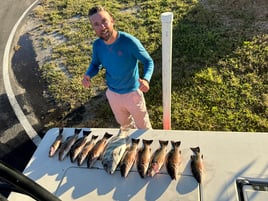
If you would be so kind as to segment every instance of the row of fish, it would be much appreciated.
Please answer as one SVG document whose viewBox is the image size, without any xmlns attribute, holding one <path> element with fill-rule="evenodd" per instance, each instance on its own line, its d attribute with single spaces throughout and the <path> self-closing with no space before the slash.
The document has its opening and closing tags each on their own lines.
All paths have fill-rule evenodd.
<svg viewBox="0 0 268 201">
<path fill-rule="evenodd" d="M 127 176 L 135 163 L 137 164 L 137 170 L 142 179 L 148 176 L 152 177 L 156 174 L 160 172 L 161 168 L 165 165 L 168 173 L 173 180 L 178 178 L 180 166 L 182 162 L 181 151 L 180 149 L 181 141 L 171 141 L 172 147 L 170 151 L 167 149 L 169 141 L 159 140 L 160 147 L 152 153 L 151 146 L 153 140 L 142 139 L 143 146 L 139 148 L 140 139 L 129 138 L 127 131 L 122 130 L 115 136 L 107 132 L 103 136 L 101 139 L 97 140 L 98 136 L 94 135 L 90 137 L 91 131 L 87 131 L 83 130 L 83 136 L 79 138 L 79 135 L 82 129 L 75 128 L 73 135 L 66 138 L 66 140 L 63 140 L 63 128 L 59 128 L 59 133 L 49 150 L 49 157 L 53 157 L 58 152 L 59 160 L 64 160 L 69 153 L 71 162 L 75 162 L 77 160 L 78 165 L 81 166 L 87 160 L 87 167 L 90 169 L 99 158 L 106 172 L 112 175 L 119 166 L 122 178 Z M 191 156 L 191 168 L 193 175 L 200 184 L 202 182 L 203 172 L 203 156 L 200 152 L 200 147 L 195 147 L 190 149 L 194 152 Z"/>
</svg>

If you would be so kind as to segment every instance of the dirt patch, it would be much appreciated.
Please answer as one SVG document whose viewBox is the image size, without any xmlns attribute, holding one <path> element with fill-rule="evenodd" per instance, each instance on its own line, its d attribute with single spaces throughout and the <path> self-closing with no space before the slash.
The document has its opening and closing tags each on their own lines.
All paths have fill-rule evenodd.
<svg viewBox="0 0 268 201">
<path fill-rule="evenodd" d="M 234 27 L 238 25 L 239 23 L 240 18 L 243 18 L 243 20 L 248 19 L 249 24 L 250 23 L 254 23 L 252 25 L 257 29 L 255 30 L 264 33 L 268 33 L 268 26 L 267 22 L 268 16 L 268 7 L 267 0 L 227 0 L 215 1 L 215 3 L 211 3 L 211 2 L 207 0 L 204 0 L 200 1 L 202 5 L 208 9 L 217 12 L 221 17 L 227 26 L 228 25 Z"/>
</svg>

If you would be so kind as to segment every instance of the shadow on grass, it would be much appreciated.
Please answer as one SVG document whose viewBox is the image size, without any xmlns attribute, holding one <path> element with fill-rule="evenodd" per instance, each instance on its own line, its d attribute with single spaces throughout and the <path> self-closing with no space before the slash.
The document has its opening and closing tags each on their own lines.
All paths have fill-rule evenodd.
<svg viewBox="0 0 268 201">
<path fill-rule="evenodd" d="M 185 16 L 180 19 L 175 16 L 180 14 L 175 10 L 172 11 L 174 15 L 173 28 L 172 83 L 172 115 L 173 129 L 215 130 L 258 130 L 263 131 L 268 130 L 268 126 L 255 119 L 249 119 L 243 114 L 242 121 L 252 121 L 252 129 L 248 128 L 243 124 L 239 127 L 228 125 L 234 121 L 228 119 L 228 112 L 232 113 L 244 107 L 244 103 L 239 99 L 230 101 L 236 105 L 233 111 L 221 111 L 223 116 L 217 117 L 210 111 L 213 106 L 218 110 L 221 107 L 232 107 L 229 102 L 221 105 L 212 99 L 226 99 L 233 98 L 230 94 L 235 93 L 239 93 L 241 89 L 233 89 L 229 88 L 230 80 L 220 80 L 220 82 L 227 82 L 222 85 L 223 89 L 219 87 L 213 87 L 217 85 L 215 80 L 197 80 L 195 75 L 203 72 L 201 79 L 207 76 L 203 74 L 212 72 L 212 79 L 222 78 L 224 72 L 227 76 L 232 76 L 233 66 L 227 66 L 228 62 L 221 66 L 220 61 L 233 57 L 239 62 L 243 59 L 235 55 L 235 51 L 243 46 L 246 41 L 251 41 L 257 36 L 267 35 L 268 28 L 267 24 L 268 8 L 264 0 L 259 0 L 254 2 L 246 0 L 234 1 L 207 1 L 203 0 L 196 4 Z M 162 71 L 160 54 L 161 55 L 161 47 L 153 55 L 156 65 L 156 69 L 151 82 L 151 89 L 146 98 L 151 112 L 150 115 L 153 119 L 153 126 L 156 128 L 162 128 L 162 124 L 161 120 L 162 114 L 161 103 L 162 97 Z M 261 104 L 256 107 L 262 109 L 257 112 L 250 108 L 250 113 L 257 114 L 261 118 L 265 118 L 265 108 Z M 262 72 L 267 74 L 267 65 L 264 64 Z M 213 94 L 221 90 L 225 92 L 218 96 Z M 256 94 L 256 99 L 260 102 L 261 95 Z M 210 93 L 206 88 L 212 89 Z M 207 120 L 211 117 L 211 123 Z M 258 90 L 258 93 L 265 93 Z M 240 77 L 239 72 L 236 76 Z M 265 52 L 262 56 L 265 57 Z M 259 65 L 262 65 L 261 60 Z M 221 69 L 226 67 L 226 70 Z M 263 90 L 265 92 L 265 85 Z"/>
</svg>

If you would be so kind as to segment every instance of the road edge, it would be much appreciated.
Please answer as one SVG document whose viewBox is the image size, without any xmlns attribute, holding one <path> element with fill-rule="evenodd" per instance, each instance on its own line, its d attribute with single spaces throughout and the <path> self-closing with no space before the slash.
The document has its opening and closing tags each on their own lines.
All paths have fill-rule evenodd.
<svg viewBox="0 0 268 201">
<path fill-rule="evenodd" d="M 20 123 L 29 137 L 37 147 L 41 143 L 41 138 L 29 122 L 27 118 L 24 114 L 20 106 L 12 89 L 10 80 L 9 76 L 10 58 L 10 54 L 13 42 L 18 28 L 21 23 L 28 13 L 39 1 L 40 0 L 35 0 L 24 12 L 14 26 L 10 34 L 5 47 L 3 59 L 3 77 L 4 87 L 11 106 L 14 112 Z"/>
</svg>

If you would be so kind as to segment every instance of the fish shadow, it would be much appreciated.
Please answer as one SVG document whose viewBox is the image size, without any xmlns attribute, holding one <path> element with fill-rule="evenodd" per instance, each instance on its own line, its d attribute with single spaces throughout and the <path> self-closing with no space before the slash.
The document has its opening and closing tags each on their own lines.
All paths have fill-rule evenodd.
<svg viewBox="0 0 268 201">
<path fill-rule="evenodd" d="M 112 176 L 104 173 L 107 173 L 102 169 L 97 169 L 95 168 L 89 169 L 85 167 L 84 168 L 80 167 L 72 167 L 67 170 L 57 189 L 55 193 L 58 197 L 62 196 L 64 194 L 70 195 L 72 198 L 77 199 L 89 194 L 96 190 L 97 195 L 101 196 L 106 194 L 112 191 L 115 187 L 117 182 L 115 180 L 107 178 Z M 106 178 L 109 182 L 105 182 Z M 79 174 L 77 174 L 77 171 L 79 171 Z"/>
<path fill-rule="evenodd" d="M 188 194 L 192 192 L 197 188 L 198 188 L 198 184 L 196 180 L 191 176 L 180 176 L 179 181 L 178 181 L 176 189 L 179 194 L 184 195 Z"/>
<path fill-rule="evenodd" d="M 58 171 L 59 169 L 63 169 L 70 166 L 70 159 L 68 155 L 63 161 L 59 161 L 58 158 L 58 150 L 56 153 L 53 157 L 48 157 L 49 149 L 49 148 L 51 144 L 47 145 L 48 141 L 52 143 L 55 139 L 58 134 L 58 129 L 54 128 L 49 130 L 48 134 L 46 136 L 46 140 L 40 141 L 42 142 L 38 145 L 41 147 L 38 152 L 37 155 L 33 155 L 30 162 L 29 161 L 30 166 L 27 166 L 24 171 L 24 175 L 25 174 L 33 180 L 37 181 L 43 177 L 48 175 L 49 176 L 56 176 L 55 180 L 57 181 L 61 179 L 62 175 Z M 69 135 L 64 134 L 64 138 L 65 138 Z M 44 159 L 47 160 L 44 164 Z M 42 164 L 42 166 L 39 165 Z"/>
<path fill-rule="evenodd" d="M 119 175 L 115 175 L 116 176 L 121 178 L 117 184 L 116 187 L 113 197 L 114 200 L 122 201 L 126 201 L 132 199 L 148 182 L 149 181 L 148 178 L 141 179 L 139 173 L 135 171 L 133 171 L 128 174 L 127 178 L 124 178 Z M 119 172 L 115 172 L 117 173 L 119 174 Z"/>
<path fill-rule="evenodd" d="M 189 156 L 189 152 L 184 150 L 183 154 L 185 155 L 183 156 L 185 160 L 181 166 L 184 166 L 184 168 L 181 172 L 180 176 L 179 176 L 177 185 L 176 189 L 179 194 L 184 195 L 188 194 L 192 192 L 197 188 L 198 188 L 198 183 L 193 176 L 191 172 L 191 168 L 190 166 L 191 160 L 187 158 L 191 158 Z M 185 163 L 186 159 L 188 161 Z"/>
<path fill-rule="evenodd" d="M 172 180 L 171 179 L 169 175 L 165 174 L 158 174 L 151 178 L 150 177 L 149 182 L 147 187 L 145 196 L 145 200 L 149 201 L 153 201 L 158 199 L 162 196 L 169 186 Z"/>
</svg>

